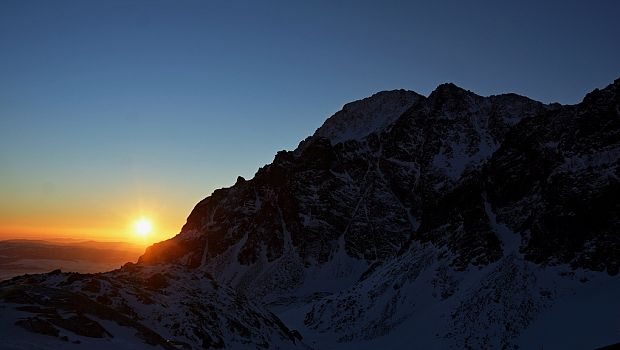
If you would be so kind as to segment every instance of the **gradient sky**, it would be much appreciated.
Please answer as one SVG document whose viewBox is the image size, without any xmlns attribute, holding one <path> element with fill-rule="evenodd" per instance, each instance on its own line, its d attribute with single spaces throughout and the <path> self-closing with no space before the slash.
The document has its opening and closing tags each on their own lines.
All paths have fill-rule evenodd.
<svg viewBox="0 0 620 350">
<path fill-rule="evenodd" d="M 194 205 L 217 188 L 232 185 L 238 174 L 250 179 L 259 167 L 270 162 L 278 149 L 293 149 L 345 103 L 381 90 L 404 88 L 427 94 L 439 83 L 450 82 L 484 95 L 513 91 L 545 102 L 578 103 L 587 91 L 607 85 L 620 75 L 620 1 L 515 1 L 436 1 L 424 3 L 389 1 L 114 1 L 5 1 L 0 1 L 0 237 L 65 236 L 117 240 L 130 239 L 130 223 L 142 214 L 153 219 L 156 233 L 148 240 L 152 241 L 176 235 Z"/>
</svg>

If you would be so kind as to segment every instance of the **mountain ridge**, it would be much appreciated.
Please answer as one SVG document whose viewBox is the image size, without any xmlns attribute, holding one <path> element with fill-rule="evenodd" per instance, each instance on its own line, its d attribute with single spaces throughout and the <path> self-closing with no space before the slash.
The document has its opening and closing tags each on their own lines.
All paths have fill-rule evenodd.
<svg viewBox="0 0 620 350">
<path fill-rule="evenodd" d="M 426 97 L 406 90 L 386 91 L 345 105 L 293 151 L 281 151 L 251 179 L 238 178 L 233 186 L 216 190 L 195 206 L 178 236 L 148 247 L 136 264 L 126 264 L 122 269 L 95 275 L 55 273 L 20 277 L 0 283 L 0 294 L 9 310 L 19 303 L 18 314 L 8 313 L 0 323 L 18 319 L 18 328 L 38 332 L 76 332 L 71 321 L 55 314 L 82 313 L 78 306 L 40 298 L 41 293 L 58 293 L 57 299 L 76 293 L 106 307 L 91 317 L 89 332 L 99 332 L 104 341 L 112 341 L 99 328 L 116 330 L 103 317 L 108 314 L 119 326 L 132 328 L 156 344 L 198 349 L 211 347 L 338 348 L 417 347 L 464 348 L 539 348 L 594 347 L 617 343 L 620 336 L 614 326 L 620 313 L 620 273 L 620 102 L 620 78 L 607 87 L 590 92 L 578 105 L 547 105 L 516 94 L 481 96 L 450 83 L 440 85 Z M 59 309 L 53 316 L 45 315 L 49 307 Z"/>
<path fill-rule="evenodd" d="M 454 108 L 459 107 L 450 105 L 461 101 L 455 100 L 454 95 L 464 98 L 492 101 L 507 99 L 515 100 L 523 104 L 531 103 L 542 109 L 542 104 L 520 96 L 512 94 L 496 95 L 485 98 L 477 95 L 467 90 L 462 89 L 451 83 L 439 85 L 427 98 L 416 93 L 404 90 L 383 91 L 365 99 L 346 104 L 341 111 L 331 117 L 311 136 L 301 142 L 299 147 L 293 151 L 281 151 L 274 157 L 274 162 L 259 169 L 254 178 L 267 171 L 271 177 L 278 178 L 278 171 L 277 166 L 282 163 L 287 163 L 306 154 L 308 158 L 313 157 L 313 163 L 320 162 L 326 163 L 331 161 L 329 153 L 331 148 L 335 146 L 344 148 L 348 142 L 368 142 L 373 143 L 377 140 L 364 141 L 369 135 L 364 135 L 361 139 L 356 136 L 351 139 L 343 140 L 343 135 L 335 135 L 339 129 L 339 125 L 344 124 L 349 120 L 349 115 L 345 112 L 354 106 L 363 105 L 371 105 L 369 114 L 357 119 L 367 120 L 374 118 L 373 109 L 380 109 L 386 98 L 393 95 L 397 102 L 402 102 L 402 95 L 412 97 L 413 101 L 407 109 L 412 108 L 418 101 L 418 108 L 420 104 L 430 104 L 422 107 L 430 109 L 441 107 Z M 390 116 L 383 121 L 378 131 L 382 132 L 386 128 L 397 124 L 399 119 L 403 116 L 404 112 L 396 118 Z M 330 135 L 341 141 L 328 146 L 322 139 L 330 139 L 323 135 Z M 186 232 L 192 228 L 190 219 L 181 232 Z M 494 133 L 496 137 L 500 137 L 504 131 L 498 128 Z M 214 191 L 215 196 L 227 189 Z M 336 124 L 336 130 L 327 130 Z M 503 113 L 511 117 L 510 111 Z M 246 180 L 242 183 L 246 184 L 253 180 Z M 199 208 L 204 201 L 195 206 Z M 464 164 L 455 164 L 460 168 Z M 459 168 L 456 172 L 463 171 Z M 328 143 L 334 143 L 331 139 Z M 321 153 L 316 155 L 312 152 Z M 431 133 L 432 129 L 427 131 Z M 410 121 L 402 121 L 406 123 Z"/>
</svg>

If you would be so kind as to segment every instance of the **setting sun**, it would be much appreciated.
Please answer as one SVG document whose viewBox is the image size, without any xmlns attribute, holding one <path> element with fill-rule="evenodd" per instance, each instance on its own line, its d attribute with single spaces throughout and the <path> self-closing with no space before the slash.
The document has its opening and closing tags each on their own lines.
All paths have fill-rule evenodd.
<svg viewBox="0 0 620 350">
<path fill-rule="evenodd" d="M 135 234 L 141 236 L 141 237 L 145 237 L 150 233 L 152 229 L 152 225 L 150 220 L 146 218 L 139 218 L 134 224 L 134 230 Z"/>
</svg>

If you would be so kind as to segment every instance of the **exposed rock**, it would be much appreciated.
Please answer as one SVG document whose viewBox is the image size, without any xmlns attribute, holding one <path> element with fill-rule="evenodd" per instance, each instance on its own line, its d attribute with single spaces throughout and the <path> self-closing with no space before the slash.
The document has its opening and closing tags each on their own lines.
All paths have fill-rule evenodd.
<svg viewBox="0 0 620 350">
<path fill-rule="evenodd" d="M 15 322 L 15 325 L 19 326 L 27 330 L 32 332 L 55 337 L 59 336 L 59 330 L 55 327 L 49 322 L 45 320 L 38 317 L 30 317 L 23 319 L 21 319 Z"/>
</svg>

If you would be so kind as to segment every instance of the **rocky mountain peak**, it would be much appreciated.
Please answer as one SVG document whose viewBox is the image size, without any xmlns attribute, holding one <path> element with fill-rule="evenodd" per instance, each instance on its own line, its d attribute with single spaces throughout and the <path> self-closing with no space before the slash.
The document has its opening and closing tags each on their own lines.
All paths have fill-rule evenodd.
<svg viewBox="0 0 620 350">
<path fill-rule="evenodd" d="M 471 93 L 471 91 L 462 88 L 450 82 L 451 83 L 444 83 L 437 86 L 429 96 L 431 98 L 438 96 L 450 96 L 461 95 Z"/>
<path fill-rule="evenodd" d="M 620 91 L 620 78 L 613 81 L 613 83 L 602 89 L 595 89 L 584 97 L 582 103 L 590 105 L 597 104 L 608 104 L 609 101 L 613 101 L 615 96 L 616 98 Z"/>
<path fill-rule="evenodd" d="M 360 140 L 371 133 L 381 131 L 390 125 L 417 101 L 425 98 L 414 92 L 406 90 L 392 90 L 379 92 L 367 98 L 345 104 L 341 110 L 326 120 L 326 122 L 315 132 L 314 136 L 327 138 L 334 144 L 340 143 L 349 140 Z"/>
</svg>

